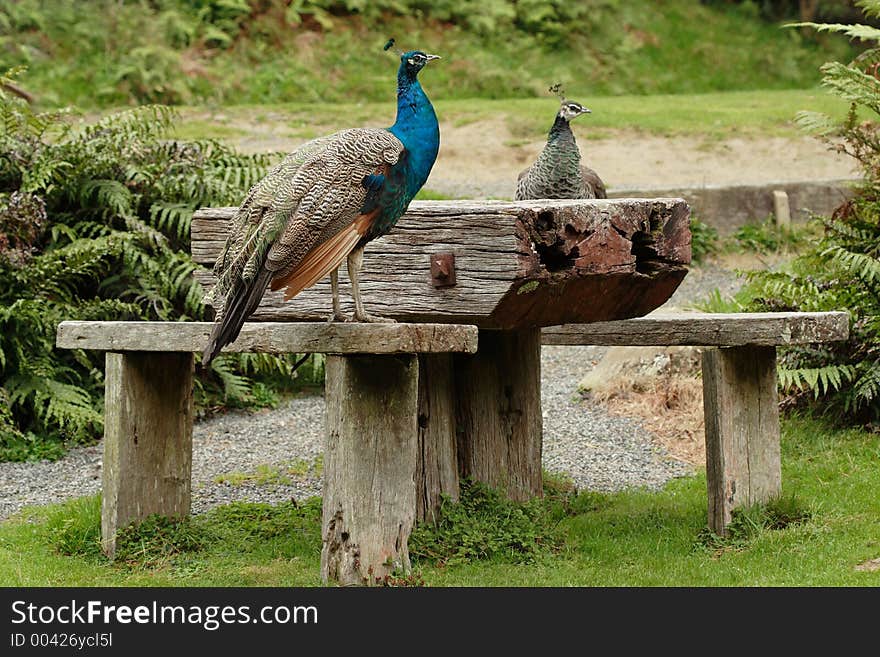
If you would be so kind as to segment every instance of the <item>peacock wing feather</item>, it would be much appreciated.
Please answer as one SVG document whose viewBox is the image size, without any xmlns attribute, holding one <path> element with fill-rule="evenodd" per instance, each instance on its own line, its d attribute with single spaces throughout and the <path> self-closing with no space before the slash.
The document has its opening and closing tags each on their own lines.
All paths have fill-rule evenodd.
<svg viewBox="0 0 880 657">
<path fill-rule="evenodd" d="M 215 265 L 218 281 L 212 293 L 218 317 L 205 355 L 208 360 L 237 335 L 246 317 L 255 310 L 270 282 L 273 289 L 286 288 L 287 299 L 308 287 L 337 267 L 365 234 L 382 208 L 373 200 L 382 195 L 384 178 L 402 158 L 404 147 L 401 141 L 387 130 L 376 128 L 357 128 L 343 131 L 309 142 L 286 158 L 250 191 L 232 222 L 226 247 Z"/>
</svg>

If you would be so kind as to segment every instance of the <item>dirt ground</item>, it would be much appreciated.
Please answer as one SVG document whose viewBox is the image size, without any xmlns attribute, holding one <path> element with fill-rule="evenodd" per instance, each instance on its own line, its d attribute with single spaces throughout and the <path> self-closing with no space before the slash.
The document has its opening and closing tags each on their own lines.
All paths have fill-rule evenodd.
<svg viewBox="0 0 880 657">
<path fill-rule="evenodd" d="M 646 189 L 669 186 L 696 187 L 708 185 L 752 184 L 773 182 L 853 178 L 857 174 L 851 158 L 831 151 L 821 141 L 808 137 L 737 138 L 717 140 L 690 137 L 669 137 L 621 132 L 608 139 L 577 139 L 584 161 L 598 172 L 609 189 Z M 427 185 L 431 189 L 488 196 L 511 197 L 518 173 L 532 162 L 544 144 L 543 138 L 520 146 L 507 134 L 504 126 L 482 122 L 464 126 L 441 129 L 441 150 Z"/>
<path fill-rule="evenodd" d="M 829 150 L 825 144 L 813 137 L 737 137 L 722 139 L 707 137 L 679 136 L 670 137 L 635 131 L 603 131 L 601 139 L 591 138 L 584 126 L 574 126 L 584 162 L 596 170 L 610 189 L 641 189 L 845 179 L 858 175 L 851 158 Z M 537 135 L 534 140 L 526 142 L 512 134 L 505 122 L 484 120 L 463 125 L 441 124 L 441 149 L 426 188 L 455 197 L 472 198 L 512 198 L 518 173 L 533 161 L 545 143 L 546 135 Z M 290 152 L 304 140 L 287 136 L 276 126 L 235 121 L 234 127 L 248 130 L 248 136 L 229 139 L 246 152 L 277 150 Z"/>
</svg>

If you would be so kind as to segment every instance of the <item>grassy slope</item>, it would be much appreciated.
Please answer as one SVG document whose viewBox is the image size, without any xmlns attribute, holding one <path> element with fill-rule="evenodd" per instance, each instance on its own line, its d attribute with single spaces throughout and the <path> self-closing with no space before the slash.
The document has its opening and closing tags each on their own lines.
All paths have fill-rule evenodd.
<svg viewBox="0 0 880 657">
<path fill-rule="evenodd" d="M 813 420 L 793 419 L 783 422 L 783 491 L 812 512 L 810 520 L 779 530 L 765 530 L 743 543 L 709 547 L 699 538 L 705 526 L 706 500 L 704 476 L 677 479 L 659 493 L 635 491 L 599 497 L 594 509 L 563 520 L 567 544 L 561 554 L 541 558 L 533 565 L 514 565 L 502 562 L 476 562 L 439 568 L 424 564 L 417 566 L 428 586 L 880 586 L 880 571 L 856 570 L 856 566 L 880 556 L 880 526 L 874 520 L 880 513 L 880 501 L 876 494 L 876 464 L 880 451 L 876 434 L 855 430 L 835 430 Z M 53 551 L 44 522 L 47 510 L 31 512 L 32 522 L 22 518 L 0 522 L 0 586 L 66 585 L 183 586 L 318 586 L 320 531 L 316 520 L 286 528 L 251 517 L 225 523 L 226 535 L 200 552 L 182 554 L 147 565 L 114 566 L 97 557 L 65 557 Z M 93 500 L 51 510 L 55 522 L 82 522 L 96 531 L 98 509 Z M 255 527 L 268 527 L 271 535 L 254 540 Z"/>
<path fill-rule="evenodd" d="M 482 34 L 456 24 L 393 15 L 376 20 L 336 16 L 323 31 L 312 22 L 293 27 L 274 15 L 248 18 L 239 37 L 223 49 L 201 36 L 181 44 L 185 15 L 158 15 L 145 3 L 96 0 L 74 3 L 50 3 L 38 0 L 19 0 L 0 23 L 0 68 L 25 63 L 31 68 L 24 85 L 45 105 L 66 104 L 94 107 L 144 101 L 224 104 L 289 102 L 376 101 L 386 97 L 391 56 L 382 53 L 379 46 L 393 33 L 402 47 L 419 47 L 444 55 L 445 63 L 431 79 L 435 98 L 516 98 L 545 95 L 548 84 L 561 80 L 572 97 L 633 93 L 692 93 L 723 90 L 810 87 L 819 80 L 818 65 L 832 59 L 845 59 L 853 53 L 844 39 L 835 36 L 807 37 L 794 30 L 763 22 L 747 10 L 709 8 L 694 0 L 595 2 L 588 19 L 565 27 L 567 42 L 547 44 L 542 36 L 503 26 L 485 29 Z"/>
</svg>

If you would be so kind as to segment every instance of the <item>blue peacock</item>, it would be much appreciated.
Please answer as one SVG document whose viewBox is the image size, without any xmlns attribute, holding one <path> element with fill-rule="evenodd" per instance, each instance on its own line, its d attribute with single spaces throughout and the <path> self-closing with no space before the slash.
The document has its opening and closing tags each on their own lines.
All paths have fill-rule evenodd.
<svg viewBox="0 0 880 657">
<path fill-rule="evenodd" d="M 331 321 L 345 320 L 339 300 L 338 269 L 346 259 L 354 305 L 353 321 L 394 321 L 366 314 L 357 283 L 365 245 L 390 231 L 428 178 L 439 151 L 439 126 L 435 110 L 417 78 L 421 70 L 438 56 L 415 50 L 401 53 L 397 79 L 397 117 L 391 128 L 352 128 L 306 142 L 267 173 L 248 193 L 231 221 L 226 243 L 213 269 L 217 282 L 205 298 L 215 309 L 215 323 L 202 359 L 204 366 L 239 335 L 245 319 L 256 310 L 267 288 L 284 291 L 286 301 L 330 273 L 332 293 Z"/>
</svg>

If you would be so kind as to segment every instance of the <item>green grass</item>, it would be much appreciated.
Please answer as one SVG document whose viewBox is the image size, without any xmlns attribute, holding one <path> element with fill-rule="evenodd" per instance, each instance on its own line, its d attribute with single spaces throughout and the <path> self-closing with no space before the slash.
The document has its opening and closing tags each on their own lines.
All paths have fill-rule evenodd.
<svg viewBox="0 0 880 657">
<path fill-rule="evenodd" d="M 576 96 L 594 111 L 571 124 L 579 139 L 613 138 L 621 131 L 635 131 L 651 135 L 693 137 L 710 141 L 734 137 L 803 137 L 803 132 L 794 124 L 794 117 L 801 109 L 822 112 L 841 120 L 849 109 L 846 103 L 818 88 L 812 89 L 645 96 Z M 247 140 L 274 137 L 298 142 L 355 125 L 389 126 L 394 120 L 394 106 L 390 90 L 388 101 L 373 103 L 336 105 L 337 112 L 327 114 L 321 105 L 303 103 L 271 105 L 251 105 L 223 107 L 197 106 L 181 107 L 176 135 L 188 139 L 215 138 L 232 142 L 246 150 L 255 150 Z M 552 98 L 495 100 L 474 98 L 465 100 L 436 100 L 434 104 L 443 129 L 478 122 L 502 122 L 512 134 L 512 143 L 525 143 L 542 139 L 558 103 Z M 262 122 L 254 122 L 250 117 L 263 116 Z M 430 94 L 430 82 L 425 83 Z"/>
<path fill-rule="evenodd" d="M 423 556 L 415 560 L 415 582 L 436 586 L 879 586 L 880 571 L 860 570 L 856 567 L 880 556 L 880 498 L 876 493 L 880 441 L 875 433 L 854 429 L 834 429 L 820 420 L 798 417 L 784 420 L 782 442 L 783 496 L 771 504 L 737 513 L 731 538 L 719 539 L 706 531 L 706 483 L 703 475 L 677 479 L 658 492 L 636 490 L 615 494 L 571 493 L 562 481 L 553 481 L 547 500 L 524 511 L 502 504 L 490 494 L 470 498 L 469 507 L 451 512 L 436 534 L 414 536 L 410 545 Z M 95 497 L 46 508 L 32 509 L 0 523 L 0 586 L 320 586 L 320 502 L 317 497 L 298 505 L 230 504 L 179 525 L 153 520 L 127 532 L 120 543 L 120 560 L 111 565 L 98 553 L 98 501 Z M 425 547 L 443 543 L 452 550 L 444 555 L 427 555 Z"/>
</svg>

